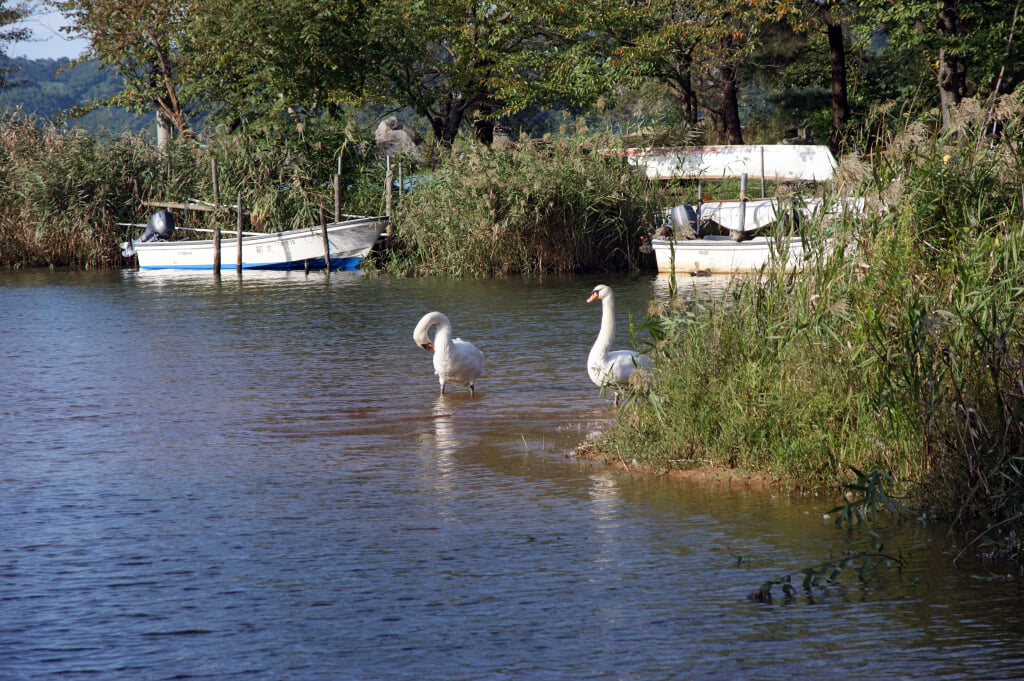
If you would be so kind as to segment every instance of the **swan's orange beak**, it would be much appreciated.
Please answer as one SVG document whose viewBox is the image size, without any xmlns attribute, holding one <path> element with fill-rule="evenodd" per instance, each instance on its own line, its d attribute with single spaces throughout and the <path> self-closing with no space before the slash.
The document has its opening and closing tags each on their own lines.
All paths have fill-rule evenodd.
<svg viewBox="0 0 1024 681">
<path fill-rule="evenodd" d="M 421 347 L 426 350 L 430 350 L 434 348 L 434 347 L 433 343 L 429 342 L 427 343 L 421 344 Z"/>
<path fill-rule="evenodd" d="M 588 298 L 586 302 L 588 303 L 598 298 L 598 294 L 597 292 L 593 292 Z"/>
</svg>

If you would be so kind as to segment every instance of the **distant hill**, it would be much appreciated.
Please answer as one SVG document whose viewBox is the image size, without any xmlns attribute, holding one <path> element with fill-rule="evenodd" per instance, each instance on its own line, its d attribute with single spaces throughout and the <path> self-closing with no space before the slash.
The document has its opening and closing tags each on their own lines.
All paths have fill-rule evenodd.
<svg viewBox="0 0 1024 681">
<path fill-rule="evenodd" d="M 67 58 L 34 60 L 0 57 L 0 67 L 17 69 L 8 75 L 6 87 L 0 88 L 0 111 L 12 111 L 20 106 L 23 113 L 52 119 L 62 112 L 114 94 L 121 88 L 121 76 L 114 71 L 100 69 L 97 60 L 71 66 Z M 119 107 L 105 107 L 80 118 L 68 120 L 68 125 L 80 127 L 91 133 L 149 132 L 155 136 L 155 114 L 139 117 Z"/>
</svg>

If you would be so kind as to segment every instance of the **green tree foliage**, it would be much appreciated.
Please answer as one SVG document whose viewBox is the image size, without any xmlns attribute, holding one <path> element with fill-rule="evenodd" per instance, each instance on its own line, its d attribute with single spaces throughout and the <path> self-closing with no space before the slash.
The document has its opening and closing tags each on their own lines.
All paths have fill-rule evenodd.
<svg viewBox="0 0 1024 681">
<path fill-rule="evenodd" d="M 120 106 L 139 114 L 157 111 L 160 145 L 166 143 L 172 127 L 191 135 L 186 99 L 182 92 L 182 83 L 187 82 L 191 42 L 184 28 L 188 7 L 182 0 L 55 0 L 55 4 L 73 23 L 68 31 L 87 37 L 91 43 L 85 58 L 97 58 L 105 68 L 112 68 L 124 77 L 124 90 L 100 104 Z"/>
<path fill-rule="evenodd" d="M 567 90 L 552 84 L 568 82 L 553 60 L 547 61 L 541 56 L 567 44 L 551 27 L 555 15 L 547 12 L 553 2 L 517 0 L 485 3 L 469 0 L 445 0 L 434 2 L 407 0 L 386 0 L 376 5 L 376 24 L 382 37 L 386 36 L 385 55 L 376 70 L 378 95 L 387 99 L 397 99 L 427 119 L 437 140 L 450 145 L 466 120 L 471 122 L 477 138 L 489 143 L 493 138 L 494 119 L 504 114 L 513 113 L 539 101 L 549 101 Z"/>
<path fill-rule="evenodd" d="M 613 78 L 624 80 L 650 78 L 664 83 L 668 93 L 678 104 L 686 121 L 695 124 L 700 116 L 711 122 L 716 137 L 737 144 L 744 142 L 739 113 L 739 96 L 744 70 L 770 39 L 773 31 L 790 15 L 804 10 L 795 0 L 653 0 L 635 3 L 621 3 L 610 0 L 591 0 L 575 13 L 593 29 L 588 41 L 595 53 L 603 57 Z"/>
<path fill-rule="evenodd" d="M 895 46 L 913 51 L 917 58 L 934 72 L 943 127 L 950 126 L 952 109 L 965 97 L 986 96 L 1010 91 L 1024 74 L 1024 50 L 1019 39 L 1021 2 L 1001 0 L 907 0 L 903 2 L 872 0 L 863 4 L 866 19 L 881 27 Z"/>
<path fill-rule="evenodd" d="M 6 48 L 7 44 L 28 39 L 31 35 L 30 30 L 24 27 L 15 27 L 14 24 L 26 18 L 31 12 L 26 2 L 8 2 L 8 0 L 0 0 L 0 58 L 6 57 Z M 8 87 L 8 77 L 13 71 L 12 67 L 0 67 L 0 87 L 4 88 Z"/>
<path fill-rule="evenodd" d="M 385 36 L 373 34 L 369 25 L 369 5 L 356 0 L 212 0 L 194 4 L 189 13 L 188 30 L 192 44 L 203 46 L 192 54 L 189 87 L 195 101 L 213 113 L 214 120 L 228 125 L 231 130 L 240 125 L 273 127 L 298 125 L 326 114 L 339 115 L 349 103 L 360 101 L 364 95 L 366 78 L 372 72 Z"/>
</svg>

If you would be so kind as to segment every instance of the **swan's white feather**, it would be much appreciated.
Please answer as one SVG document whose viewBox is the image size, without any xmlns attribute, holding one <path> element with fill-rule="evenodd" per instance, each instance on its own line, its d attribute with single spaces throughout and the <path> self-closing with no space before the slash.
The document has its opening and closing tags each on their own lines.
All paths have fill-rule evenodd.
<svg viewBox="0 0 1024 681">
<path fill-rule="evenodd" d="M 423 316 L 415 328 L 413 335 L 415 342 L 422 347 L 433 350 L 433 365 L 443 394 L 448 383 L 467 386 L 475 396 L 475 383 L 483 371 L 483 353 L 470 342 L 457 338 L 453 338 L 449 318 L 442 313 L 434 311 Z M 437 326 L 433 341 L 429 337 L 429 329 Z"/>
<path fill-rule="evenodd" d="M 630 376 L 645 362 L 637 352 L 626 350 L 613 351 L 609 349 L 615 333 L 614 314 L 614 298 L 611 288 L 605 285 L 597 285 L 586 302 L 598 299 L 602 301 L 602 319 L 600 331 L 588 357 L 588 373 L 593 383 L 601 388 L 613 384 L 624 384 L 629 382 Z"/>
</svg>

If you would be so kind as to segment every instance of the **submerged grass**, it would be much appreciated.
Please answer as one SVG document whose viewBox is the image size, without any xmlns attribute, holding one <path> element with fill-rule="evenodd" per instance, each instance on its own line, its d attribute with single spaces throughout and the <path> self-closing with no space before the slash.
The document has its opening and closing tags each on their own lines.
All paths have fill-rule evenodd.
<svg viewBox="0 0 1024 681">
<path fill-rule="evenodd" d="M 936 515 L 988 528 L 972 544 L 1020 560 L 1024 520 L 1024 251 L 1024 168 L 1020 107 L 1013 100 L 1001 102 L 998 139 L 991 137 L 992 119 L 965 103 L 959 127 L 942 135 L 925 133 L 927 126 L 909 126 L 873 159 L 871 172 L 858 191 L 884 210 L 832 227 L 840 247 L 815 267 L 798 274 L 768 270 L 734 284 L 724 298 L 665 306 L 648 320 L 657 339 L 657 407 L 624 409 L 617 428 L 603 444 L 610 458 L 638 461 L 656 467 L 679 467 L 696 460 L 763 472 L 797 487 L 843 486 L 855 469 L 884 471 L 895 480 L 895 493 L 910 493 Z"/>
</svg>

